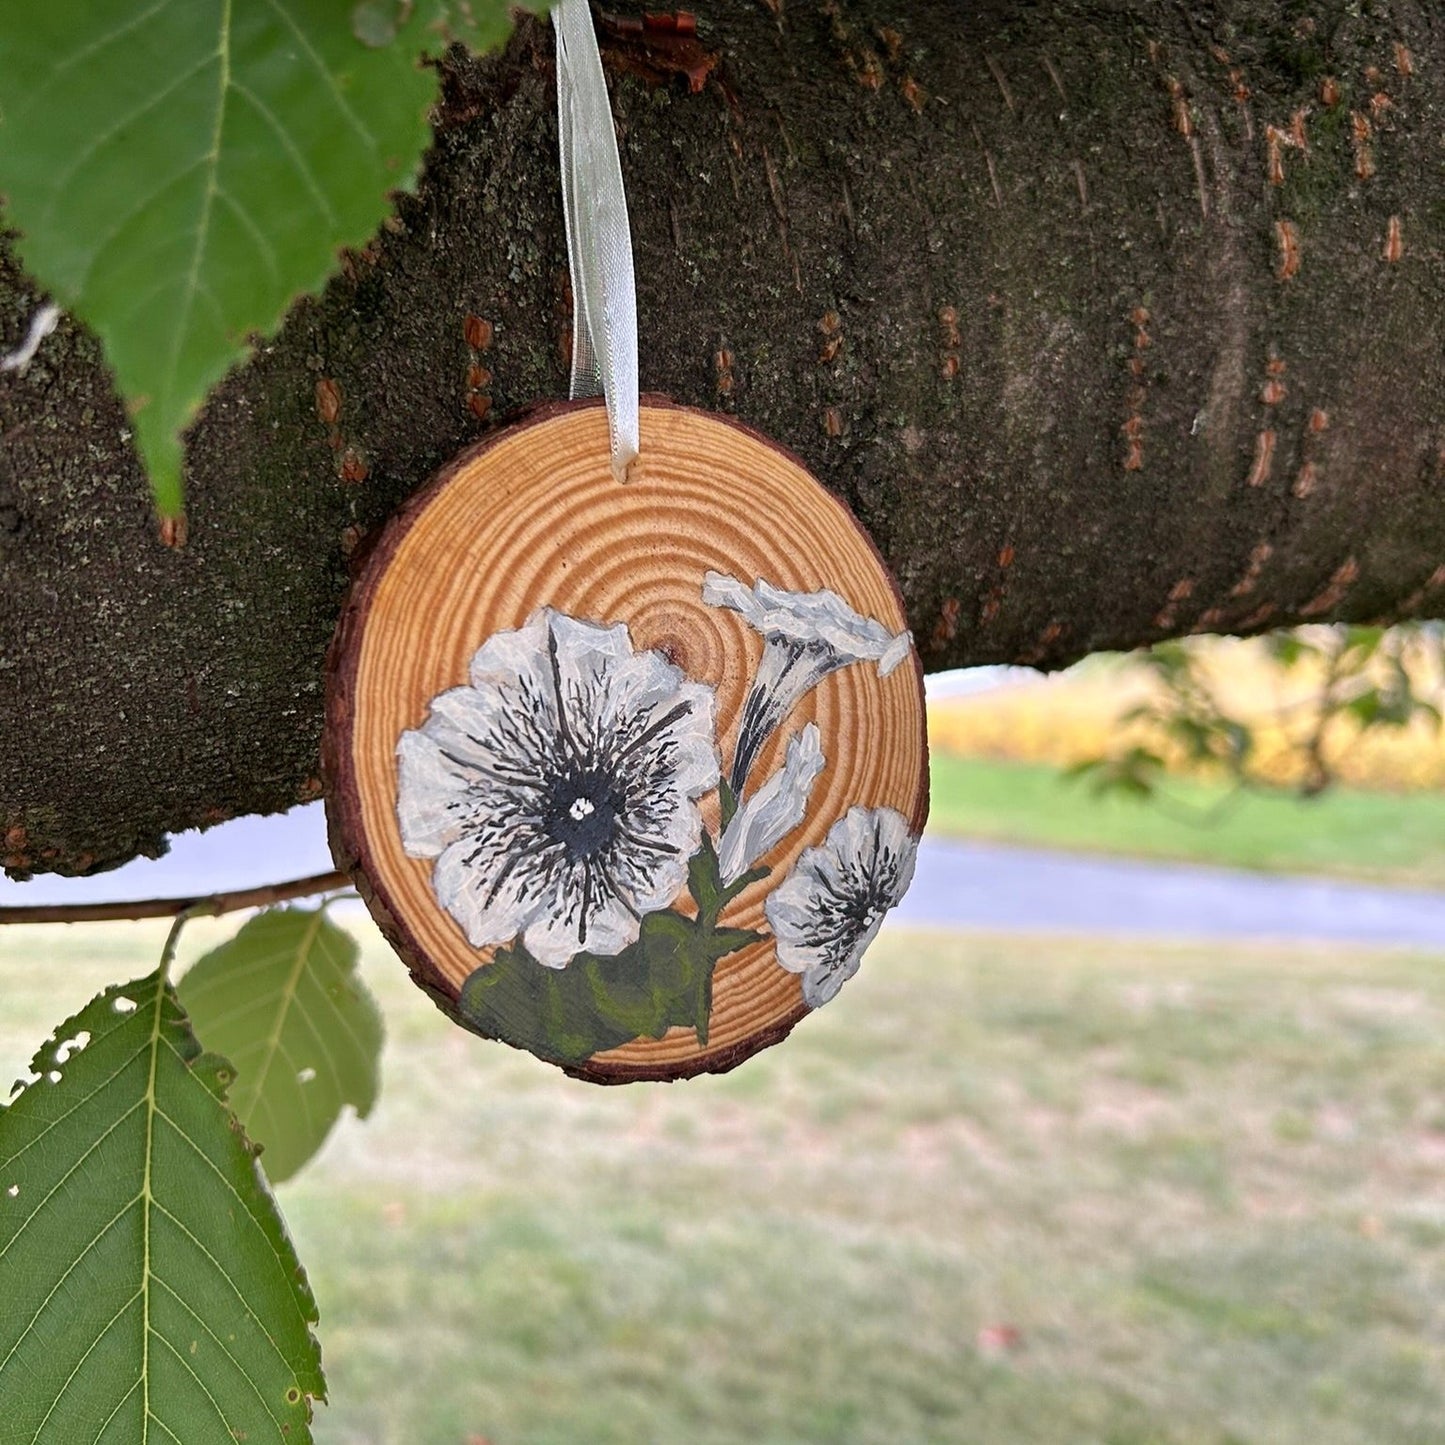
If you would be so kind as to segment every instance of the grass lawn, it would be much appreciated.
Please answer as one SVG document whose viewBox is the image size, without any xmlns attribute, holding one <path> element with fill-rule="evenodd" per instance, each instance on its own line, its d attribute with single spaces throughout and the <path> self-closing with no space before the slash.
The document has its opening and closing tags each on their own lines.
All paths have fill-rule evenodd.
<svg viewBox="0 0 1445 1445">
<path fill-rule="evenodd" d="M 1388 794 L 1337 787 L 1312 800 L 1289 794 L 1244 793 L 1212 816 L 1209 811 L 1226 793 L 1222 787 L 1173 778 L 1166 787 L 1176 806 L 1093 794 L 1086 783 L 1069 781 L 1053 765 L 967 758 L 939 750 L 932 757 L 931 831 L 1012 843 L 1195 861 L 1260 870 L 1330 874 L 1425 887 L 1445 887 L 1445 793 Z"/>
<path fill-rule="evenodd" d="M 787 1042 L 724 1078 L 600 1090 L 450 1027 L 416 991 L 367 925 L 356 923 L 389 1027 L 385 1093 L 371 1122 L 345 1121 L 316 1163 L 279 1193 L 319 1299 L 332 1402 L 317 1418 L 319 1445 L 865 1445 L 1424 1445 L 1441 1440 L 1445 1410 L 1445 958 L 1335 950 L 1168 947 L 886 932 L 859 977 Z M 7 932 L 0 939 L 0 1069 L 14 1072 L 50 1027 L 105 982 L 152 967 L 160 930 L 127 925 Z M 218 928 L 207 924 L 182 949 L 188 959 Z"/>
</svg>

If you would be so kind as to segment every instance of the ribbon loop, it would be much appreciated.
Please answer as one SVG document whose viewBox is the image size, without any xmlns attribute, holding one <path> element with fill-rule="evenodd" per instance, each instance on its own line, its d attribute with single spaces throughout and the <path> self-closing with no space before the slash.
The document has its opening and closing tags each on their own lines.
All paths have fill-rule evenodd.
<svg viewBox="0 0 1445 1445">
<path fill-rule="evenodd" d="M 559 139 L 563 197 L 574 304 L 571 397 L 604 395 L 608 414 L 613 474 L 622 482 L 639 450 L 639 380 L 635 283 L 629 221 L 610 104 L 588 0 L 559 0 L 551 12 L 556 38 Z"/>
</svg>

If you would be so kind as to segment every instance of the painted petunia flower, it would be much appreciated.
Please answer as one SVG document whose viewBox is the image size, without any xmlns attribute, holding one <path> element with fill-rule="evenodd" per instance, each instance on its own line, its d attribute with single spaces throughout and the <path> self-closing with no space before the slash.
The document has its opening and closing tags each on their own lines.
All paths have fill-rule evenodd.
<svg viewBox="0 0 1445 1445">
<path fill-rule="evenodd" d="M 722 884 L 732 884 L 803 821 L 812 787 L 825 762 L 817 724 L 810 723 L 788 741 L 784 764 L 738 808 L 717 845 Z"/>
<path fill-rule="evenodd" d="M 704 577 L 703 598 L 707 604 L 736 611 L 765 638 L 765 652 L 744 704 L 729 782 L 739 798 L 759 751 L 796 702 L 828 675 L 853 662 L 871 661 L 877 664 L 880 677 L 885 677 L 909 655 L 913 641 L 908 631 L 894 634 L 878 621 L 858 615 L 839 595 L 825 589 L 810 593 L 786 592 L 759 578 L 751 589 L 738 579 L 709 570 Z"/>
<path fill-rule="evenodd" d="M 638 939 L 642 916 L 671 904 L 686 883 L 689 860 L 700 843 L 702 823 L 697 801 L 719 783 L 714 691 L 691 681 L 656 651 L 634 652 L 626 626 L 601 627 L 544 607 L 521 628 L 493 635 L 471 660 L 468 684 L 440 694 L 421 728 L 404 732 L 399 742 L 398 822 L 408 855 L 436 859 L 431 883 L 439 903 L 455 918 L 475 948 L 517 939 L 540 964 L 560 969 L 579 953 L 613 956 Z"/>
<path fill-rule="evenodd" d="M 900 902 L 913 878 L 918 842 L 897 810 L 854 807 L 831 827 L 823 845 L 804 850 L 792 875 L 766 899 L 765 912 L 776 938 L 778 963 L 802 977 L 804 1001 L 814 1009 L 831 1000 L 859 967 L 864 952 L 876 936 L 887 912 Z"/>
</svg>

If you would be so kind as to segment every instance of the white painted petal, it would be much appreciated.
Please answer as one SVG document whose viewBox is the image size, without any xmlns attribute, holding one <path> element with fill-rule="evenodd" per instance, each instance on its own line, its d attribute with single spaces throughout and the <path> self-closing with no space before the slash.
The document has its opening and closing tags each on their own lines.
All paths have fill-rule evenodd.
<svg viewBox="0 0 1445 1445">
<path fill-rule="evenodd" d="M 716 741 L 716 695 L 712 686 L 688 682 L 679 686 L 670 705 L 657 708 L 657 716 L 665 716 L 672 706 L 685 702 L 689 705 L 687 711 L 660 735 L 673 741 L 675 750 L 672 762 L 672 787 L 690 799 L 702 797 L 717 786 L 720 774 L 720 764 Z"/>
<path fill-rule="evenodd" d="M 403 846 L 410 857 L 434 858 L 461 836 L 462 819 L 453 805 L 466 799 L 466 777 L 452 762 L 444 757 L 435 741 L 419 730 L 407 730 L 399 740 L 397 751 L 399 769 L 397 815 Z"/>
<path fill-rule="evenodd" d="M 702 592 L 704 602 L 710 606 L 727 608 L 738 612 L 748 621 L 760 630 L 765 610 L 754 591 L 750 589 L 738 578 L 710 570 L 705 574 Z"/>
<path fill-rule="evenodd" d="M 519 767 L 526 771 L 536 760 L 517 754 L 515 742 L 508 744 L 506 756 L 498 757 L 496 732 L 519 702 L 519 689 L 501 686 L 493 679 L 481 678 L 477 685 L 451 689 L 433 700 L 429 715 L 422 729 L 436 744 L 461 763 L 473 765 L 478 770 L 494 771 L 498 761 L 512 777 Z M 514 729 L 508 729 L 514 738 L 519 736 Z"/>
<path fill-rule="evenodd" d="M 805 814 L 812 787 L 825 762 L 817 725 L 809 722 L 801 732 L 789 740 L 784 765 L 739 807 L 721 838 L 718 851 L 722 882 L 726 885 L 735 881 L 798 826 Z"/>
<path fill-rule="evenodd" d="M 478 846 L 476 838 L 465 837 L 450 845 L 440 856 L 433 870 L 432 885 L 439 903 L 458 923 L 474 948 L 510 943 L 531 919 L 538 906 L 537 898 L 523 899 L 522 891 L 528 875 L 524 867 L 507 866 L 514 861 L 498 847 L 474 859 Z"/>
<path fill-rule="evenodd" d="M 657 717 L 669 710 L 687 693 L 686 687 L 697 688 L 698 684 L 686 685 L 686 675 L 659 651 L 649 650 L 627 656 L 609 665 L 605 675 L 598 727 L 602 734 L 638 723 L 643 715 L 657 710 Z"/>
<path fill-rule="evenodd" d="M 521 628 L 494 633 L 474 654 L 469 665 L 469 680 L 474 688 L 485 690 L 489 687 L 500 690 L 505 697 L 513 698 L 518 695 L 524 683 L 546 699 L 552 696 L 548 643 L 549 609 L 541 609 Z"/>
<path fill-rule="evenodd" d="M 554 969 L 564 968 L 583 951 L 602 957 L 615 955 L 635 941 L 640 933 L 640 922 L 614 893 L 606 892 L 600 909 L 595 902 L 585 930 L 580 939 L 577 905 L 580 901 L 580 878 L 561 877 L 525 930 L 522 940 L 527 951 L 539 964 Z"/>
<path fill-rule="evenodd" d="M 697 850 L 701 837 L 701 818 L 696 808 L 683 808 L 678 810 L 664 840 L 677 851 L 665 856 L 650 854 L 643 856 L 644 867 L 639 870 L 624 869 L 617 877 L 617 885 L 628 890 L 628 895 L 639 914 L 646 914 L 670 906 L 682 892 L 687 882 L 689 860 Z"/>
<path fill-rule="evenodd" d="M 876 622 L 855 617 L 848 621 L 827 617 L 815 624 L 814 637 L 831 647 L 836 654 L 848 662 L 881 661 L 896 644 L 895 636 Z"/>
<path fill-rule="evenodd" d="M 878 675 L 882 678 L 886 678 L 909 656 L 913 649 L 913 637 L 911 632 L 905 630 L 895 636 L 878 661 Z"/>
<path fill-rule="evenodd" d="M 816 967 L 804 973 L 802 984 L 804 1001 L 809 1008 L 815 1009 L 832 1000 L 838 993 L 844 983 L 858 972 L 864 952 L 878 931 L 876 925 L 865 937 L 859 946 L 837 965 Z"/>
<path fill-rule="evenodd" d="M 523 935 L 521 941 L 527 952 L 538 964 L 551 969 L 559 970 L 567 967 L 582 949 L 577 939 L 576 921 L 565 919 L 554 913 L 544 912 L 533 920 Z"/>
<path fill-rule="evenodd" d="M 636 942 L 640 933 L 640 922 L 619 897 L 609 895 L 606 905 L 590 917 L 586 938 L 586 951 L 598 957 L 612 957 Z"/>
<path fill-rule="evenodd" d="M 817 879 L 808 862 L 810 854 L 816 854 L 819 850 L 811 849 L 805 852 L 794 872 L 767 897 L 764 911 L 775 938 L 778 963 L 790 972 L 803 973 L 816 962 L 816 950 L 810 942 L 821 900 Z"/>
<path fill-rule="evenodd" d="M 914 835 L 902 814 L 892 809 L 880 809 L 884 821 L 880 839 L 883 846 L 893 851 L 899 860 L 899 870 L 891 901 L 888 905 L 890 909 L 898 904 L 911 886 L 916 866 L 919 839 Z"/>
<path fill-rule="evenodd" d="M 434 734 L 443 727 L 457 734 L 464 745 L 474 752 L 478 744 L 466 742 L 469 736 L 484 730 L 491 722 L 504 715 L 513 695 L 488 677 L 479 683 L 447 690 L 433 699 L 426 724 Z"/>
<path fill-rule="evenodd" d="M 883 900 L 885 907 L 891 909 L 901 898 L 911 882 L 916 858 L 917 842 L 902 814 L 891 808 L 870 809 L 855 805 L 829 832 L 828 842 L 840 865 L 846 868 L 850 860 L 869 877 L 881 879 L 880 875 L 890 864 L 897 872 Z"/>
<path fill-rule="evenodd" d="M 581 620 L 550 609 L 542 609 L 555 643 L 558 666 L 565 690 L 586 684 L 605 673 L 610 673 L 620 664 L 624 665 L 634 657 L 633 649 L 626 625 L 619 623 L 609 627 Z"/>
<path fill-rule="evenodd" d="M 825 842 L 825 855 L 829 863 L 842 866 L 852 863 L 865 864 L 871 863 L 874 851 L 875 811 L 859 806 L 853 806 L 831 826 Z"/>
<path fill-rule="evenodd" d="M 824 588 L 810 593 L 787 592 L 759 578 L 754 589 L 763 618 L 754 624 L 767 636 L 783 638 L 793 642 L 823 644 L 833 650 L 842 662 L 878 661 L 881 672 L 891 671 L 907 654 L 911 641 L 907 633 L 895 634 L 875 619 L 861 616 L 838 594 Z"/>
</svg>

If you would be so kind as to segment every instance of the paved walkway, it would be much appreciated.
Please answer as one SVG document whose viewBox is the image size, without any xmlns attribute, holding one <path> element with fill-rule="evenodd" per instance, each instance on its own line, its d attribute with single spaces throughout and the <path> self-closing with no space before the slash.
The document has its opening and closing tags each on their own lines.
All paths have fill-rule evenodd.
<svg viewBox="0 0 1445 1445">
<path fill-rule="evenodd" d="M 1037 851 L 928 837 L 922 848 L 914 887 L 894 917 L 899 922 L 1005 931 L 1229 938 L 1318 939 L 1445 949 L 1445 895 L 1209 868 Z M 180 835 L 164 860 L 140 860 L 114 872 L 88 879 L 42 877 L 22 886 L 0 878 L 0 904 L 68 902 L 198 894 L 324 871 L 331 867 L 319 804 L 276 817 L 239 819 L 207 832 Z"/>
<path fill-rule="evenodd" d="M 1178 864 L 1150 863 L 1095 855 L 1083 856 L 928 838 L 921 849 L 914 886 L 893 917 L 900 923 L 937 924 L 993 930 L 1215 938 L 1262 938 L 1327 940 L 1433 948 L 1445 952 L 1445 894 Z"/>
</svg>

